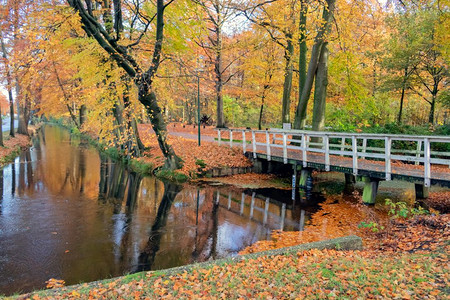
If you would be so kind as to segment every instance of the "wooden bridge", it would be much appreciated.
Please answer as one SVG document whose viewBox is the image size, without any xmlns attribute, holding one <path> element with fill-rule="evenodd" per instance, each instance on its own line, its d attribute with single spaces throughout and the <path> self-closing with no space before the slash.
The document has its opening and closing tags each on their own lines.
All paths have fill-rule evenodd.
<svg viewBox="0 0 450 300">
<path fill-rule="evenodd" d="M 311 175 L 311 170 L 335 171 L 345 173 L 347 178 L 358 175 L 365 183 L 363 198 L 365 203 L 374 203 L 379 181 L 384 180 L 402 180 L 415 183 L 417 197 L 426 199 L 430 185 L 438 185 L 450 187 L 450 152 L 445 151 L 450 140 L 449 136 L 417 136 L 407 135 L 351 133 L 272 129 L 268 130 L 232 129 L 217 129 L 217 141 L 220 145 L 225 143 L 232 147 L 241 147 L 244 154 L 253 158 L 294 165 L 294 174 L 301 167 L 300 185 L 305 185 L 307 177 Z"/>
</svg>

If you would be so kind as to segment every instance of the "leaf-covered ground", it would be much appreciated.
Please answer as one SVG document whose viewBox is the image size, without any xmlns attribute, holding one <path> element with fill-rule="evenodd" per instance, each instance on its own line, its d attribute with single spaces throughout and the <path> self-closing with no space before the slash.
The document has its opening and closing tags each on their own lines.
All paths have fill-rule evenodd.
<svg viewBox="0 0 450 300">
<path fill-rule="evenodd" d="M 291 189 L 291 183 L 287 180 L 283 180 L 276 176 L 272 174 L 265 174 L 248 173 L 244 174 L 238 174 L 236 175 L 217 178 L 202 178 L 198 181 L 207 182 L 217 182 L 232 185 L 241 188 L 251 188 L 249 189 L 263 188 Z"/>
<path fill-rule="evenodd" d="M 15 137 L 11 138 L 8 135 L 8 138 L 4 140 L 4 147 L 0 147 L 0 165 L 10 162 L 20 150 L 26 148 L 30 146 L 30 138 L 24 135 L 16 134 Z"/>
<path fill-rule="evenodd" d="M 372 208 L 362 204 L 344 200 L 341 196 L 329 196 L 328 200 L 320 204 L 321 209 L 312 215 L 311 219 L 303 232 L 273 231 L 271 240 L 262 240 L 243 250 L 240 254 L 252 253 L 310 242 L 350 235 L 356 235 L 362 237 L 365 249 L 373 251 L 391 252 L 406 251 L 430 251 L 443 246 L 450 238 L 450 215 L 418 216 L 412 219 L 393 219 L 388 217 L 385 211 Z M 368 228 L 357 228 L 361 222 L 378 224 L 379 232 L 374 232 Z"/>
<path fill-rule="evenodd" d="M 215 265 L 205 268 L 196 268 L 191 271 L 174 274 L 159 272 L 148 272 L 108 281 L 82 285 L 75 288 L 68 288 L 52 292 L 26 295 L 22 298 L 37 299 L 243 299 L 392 299 L 443 299 L 448 297 L 449 276 L 448 253 L 438 252 L 431 254 L 403 254 L 379 255 L 365 251 L 310 250 L 291 255 L 266 256 L 222 265 Z"/>
<path fill-rule="evenodd" d="M 209 170 L 214 168 L 231 167 L 247 167 L 251 166 L 251 162 L 245 157 L 240 149 L 225 147 L 227 146 L 220 146 L 214 143 L 203 143 L 199 147 L 197 141 L 179 136 L 169 135 L 168 142 L 173 147 L 175 152 L 183 161 L 183 166 L 178 172 L 189 177 L 195 177 L 199 172 Z M 144 162 L 151 163 L 154 168 L 161 167 L 164 163 L 164 158 L 157 142 L 156 137 L 148 125 L 139 125 L 140 136 L 144 144 L 150 149 L 142 159 Z"/>
<path fill-rule="evenodd" d="M 442 192 L 433 192 L 429 194 L 429 197 L 425 202 L 428 206 L 433 208 L 443 213 L 449 213 L 450 211 L 450 191 L 445 191 L 447 192 L 440 191 Z"/>
</svg>

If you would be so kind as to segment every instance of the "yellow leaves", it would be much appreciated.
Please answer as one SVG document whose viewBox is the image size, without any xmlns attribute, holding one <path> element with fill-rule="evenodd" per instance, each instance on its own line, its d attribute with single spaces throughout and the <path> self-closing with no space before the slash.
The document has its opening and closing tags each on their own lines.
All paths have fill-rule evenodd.
<svg viewBox="0 0 450 300">
<path fill-rule="evenodd" d="M 200 168 L 199 161 L 205 165 L 202 169 L 205 171 L 215 168 L 230 167 L 247 167 L 251 165 L 249 161 L 242 154 L 241 149 L 231 149 L 225 146 L 221 147 L 214 143 L 204 141 L 199 148 L 196 139 L 188 139 L 178 135 L 184 135 L 191 138 L 192 132 L 182 128 L 178 123 L 174 129 L 173 124 L 168 124 L 169 133 L 168 142 L 173 148 L 175 152 L 183 161 L 183 167 L 179 172 L 188 176 L 196 175 Z M 144 161 L 152 163 L 155 168 L 164 164 L 164 158 L 158 146 L 156 136 L 151 128 L 150 124 L 139 124 L 139 134 L 144 144 L 151 149 L 149 152 L 145 153 Z M 202 134 L 214 134 L 211 126 L 206 129 L 202 129 Z"/>
<path fill-rule="evenodd" d="M 66 281 L 53 278 L 51 278 L 47 281 L 46 282 L 46 288 L 49 289 L 64 287 Z"/>
<path fill-rule="evenodd" d="M 74 297 L 80 297 L 81 296 L 79 292 L 75 291 L 74 291 L 70 294 Z"/>
</svg>

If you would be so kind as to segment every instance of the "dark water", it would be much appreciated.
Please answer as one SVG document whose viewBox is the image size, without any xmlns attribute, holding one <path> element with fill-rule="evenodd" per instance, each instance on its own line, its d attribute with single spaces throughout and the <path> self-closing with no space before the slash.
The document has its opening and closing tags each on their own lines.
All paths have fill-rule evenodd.
<svg viewBox="0 0 450 300">
<path fill-rule="evenodd" d="M 45 126 L 35 139 L 33 148 L 23 153 L 12 163 L 0 171 L 0 294 L 25 292 L 44 287 L 45 281 L 51 278 L 64 279 L 67 285 L 117 276 L 142 270 L 154 270 L 235 255 L 242 249 L 259 240 L 269 238 L 273 229 L 302 230 L 311 213 L 318 208 L 303 201 L 292 202 L 290 191 L 264 190 L 245 190 L 221 186 L 180 186 L 160 181 L 153 177 L 143 177 L 130 172 L 100 155 L 96 150 L 79 139 L 71 138 L 68 132 L 58 127 Z"/>
</svg>

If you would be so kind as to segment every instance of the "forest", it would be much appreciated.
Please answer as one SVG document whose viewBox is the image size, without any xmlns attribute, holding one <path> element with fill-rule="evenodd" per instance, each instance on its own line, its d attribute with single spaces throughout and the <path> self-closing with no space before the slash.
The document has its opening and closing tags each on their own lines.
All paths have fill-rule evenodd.
<svg viewBox="0 0 450 300">
<path fill-rule="evenodd" d="M 1 43 L 0 78 L 2 87 L 0 97 L 2 114 L 16 115 L 19 121 L 17 132 L 26 135 L 29 122 L 36 118 L 57 119 L 63 117 L 69 120 L 77 131 L 91 134 L 108 146 L 119 148 L 127 154 L 139 157 L 144 149 L 137 129 L 139 123 L 151 123 L 168 168 L 179 168 L 180 161 L 167 141 L 167 123 L 172 122 L 192 124 L 202 120 L 219 128 L 227 127 L 280 128 L 288 122 L 296 129 L 381 132 L 400 131 L 449 133 L 450 107 L 450 93 L 448 87 L 449 38 L 450 26 L 448 1 L 430 0 L 159 0 L 67 0 L 3 0 L 1 6 L 0 37 Z M 13 122 L 10 134 L 15 135 Z"/>
</svg>

